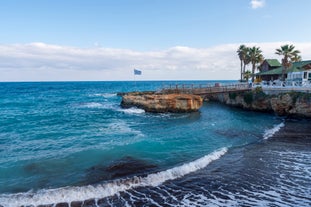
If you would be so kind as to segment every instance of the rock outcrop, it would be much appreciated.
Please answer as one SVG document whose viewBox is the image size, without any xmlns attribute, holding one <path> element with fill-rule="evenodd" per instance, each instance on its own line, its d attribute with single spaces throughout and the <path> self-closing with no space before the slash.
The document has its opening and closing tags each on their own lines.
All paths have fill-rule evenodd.
<svg viewBox="0 0 311 207">
<path fill-rule="evenodd" d="M 306 93 L 296 92 L 283 93 L 276 95 L 267 95 L 260 91 L 253 91 L 249 92 L 245 92 L 235 93 L 233 92 L 218 94 L 208 97 L 211 100 L 217 101 L 223 103 L 227 105 L 238 107 L 249 110 L 267 112 L 273 112 L 278 115 L 282 116 L 303 117 L 307 118 L 311 118 L 311 94 Z"/>
<path fill-rule="evenodd" d="M 187 94 L 155 94 L 147 93 L 149 94 L 139 93 L 129 93 L 123 95 L 121 105 L 124 108 L 135 107 L 143 109 L 147 112 L 160 113 L 170 112 L 175 113 L 181 113 L 198 111 L 203 104 L 203 100 L 200 96 Z"/>
</svg>

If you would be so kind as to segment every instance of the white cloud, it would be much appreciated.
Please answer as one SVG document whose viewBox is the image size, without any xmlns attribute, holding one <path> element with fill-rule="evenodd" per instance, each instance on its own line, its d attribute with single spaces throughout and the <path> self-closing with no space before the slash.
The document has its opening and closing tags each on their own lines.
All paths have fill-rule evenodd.
<svg viewBox="0 0 311 207">
<path fill-rule="evenodd" d="M 251 0 L 250 5 L 251 3 L 251 8 L 254 9 L 261 8 L 265 6 L 265 0 Z"/>
<path fill-rule="evenodd" d="M 73 80 L 133 80 L 133 68 L 138 68 L 143 71 L 143 75 L 135 78 L 142 80 L 192 80 L 196 79 L 207 80 L 218 80 L 222 79 L 233 80 L 239 79 L 240 64 L 236 51 L 240 44 L 228 44 L 205 48 L 195 48 L 178 46 L 159 51 L 150 51 L 144 52 L 125 49 L 102 48 L 98 47 L 90 48 L 80 48 L 47 44 L 43 43 L 32 43 L 28 44 L 0 45 L 0 81 L 50 81 Z M 264 58 L 274 58 L 281 59 L 275 54 L 275 49 L 284 44 L 294 44 L 301 53 L 303 59 L 311 59 L 311 42 L 307 43 L 275 42 L 277 43 L 243 43 L 249 46 L 259 46 L 263 52 Z"/>
</svg>

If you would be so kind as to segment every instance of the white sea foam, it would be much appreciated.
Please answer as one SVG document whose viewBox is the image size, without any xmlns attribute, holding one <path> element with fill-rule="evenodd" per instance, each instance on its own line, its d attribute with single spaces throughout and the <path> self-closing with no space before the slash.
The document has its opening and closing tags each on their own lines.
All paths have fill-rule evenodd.
<svg viewBox="0 0 311 207">
<path fill-rule="evenodd" d="M 106 98 L 111 98 L 117 96 L 117 94 L 115 93 L 98 93 L 93 95 L 94 96 L 100 96 Z"/>
<path fill-rule="evenodd" d="M 102 128 L 101 131 L 105 131 L 105 133 L 110 134 L 116 134 L 120 135 L 121 134 L 133 134 L 139 136 L 143 136 L 142 132 L 138 130 L 133 129 L 129 124 L 122 120 L 114 120 L 113 123 L 108 124 L 107 128 Z"/>
<path fill-rule="evenodd" d="M 126 113 L 129 114 L 140 114 L 145 113 L 145 110 L 134 107 L 130 107 L 132 108 L 122 109 L 118 110 L 124 112 Z"/>
<path fill-rule="evenodd" d="M 15 207 L 24 205 L 29 206 L 46 205 L 64 202 L 69 203 L 73 201 L 82 201 L 90 199 L 99 199 L 114 195 L 117 193 L 139 187 L 150 186 L 157 186 L 166 181 L 176 179 L 203 168 L 213 161 L 218 159 L 227 152 L 227 148 L 223 148 L 219 150 L 189 163 L 163 171 L 156 173 L 152 173 L 145 177 L 135 177 L 128 179 L 124 179 L 116 180 L 112 182 L 103 184 L 83 186 L 84 187 L 69 187 L 54 189 L 42 190 L 35 193 L 30 192 L 28 193 L 22 193 L 14 194 L 0 195 L 0 205 L 8 207 Z"/>
<path fill-rule="evenodd" d="M 103 103 L 95 102 L 86 102 L 88 103 L 83 103 L 78 106 L 78 108 L 82 108 L 97 109 L 108 109 L 115 110 L 118 106 L 116 104 L 108 102 L 101 102 Z"/>
<path fill-rule="evenodd" d="M 271 137 L 283 127 L 286 125 L 282 122 L 282 123 L 279 124 L 274 126 L 273 128 L 265 130 L 263 137 L 265 139 L 267 139 Z"/>
<path fill-rule="evenodd" d="M 89 103 L 85 103 L 80 106 L 80 107 L 85 108 L 103 108 L 103 104 L 102 103 L 94 102 L 87 102 Z"/>
</svg>

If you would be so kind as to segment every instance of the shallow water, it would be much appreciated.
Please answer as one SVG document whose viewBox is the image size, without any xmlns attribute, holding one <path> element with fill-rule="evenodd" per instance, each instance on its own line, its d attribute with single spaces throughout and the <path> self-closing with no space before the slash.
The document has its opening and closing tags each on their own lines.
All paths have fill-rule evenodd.
<svg viewBox="0 0 311 207">
<path fill-rule="evenodd" d="M 1 83 L 0 114 L 1 119 L 0 132 L 0 204 L 4 206 L 43 205 L 56 204 L 60 205 L 85 206 L 258 206 L 309 206 L 311 164 L 309 122 L 302 120 L 286 120 L 267 114 L 248 112 L 213 103 L 205 103 L 198 113 L 184 114 L 149 114 L 140 109 L 122 109 L 119 105 L 121 99 L 115 93 L 136 90 L 158 90 L 165 82 L 83 82 L 71 83 Z"/>
</svg>

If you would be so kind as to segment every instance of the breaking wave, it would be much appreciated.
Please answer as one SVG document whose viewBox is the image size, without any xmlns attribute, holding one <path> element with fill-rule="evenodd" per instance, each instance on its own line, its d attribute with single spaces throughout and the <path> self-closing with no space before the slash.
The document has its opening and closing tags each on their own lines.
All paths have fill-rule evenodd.
<svg viewBox="0 0 311 207">
<path fill-rule="evenodd" d="M 101 103 L 95 102 L 87 102 L 89 103 L 84 103 L 79 106 L 81 108 L 102 108 L 105 106 Z"/>
<path fill-rule="evenodd" d="M 110 196 L 112 196 L 120 192 L 129 190 L 134 188 L 148 186 L 156 186 L 160 185 L 166 181 L 176 179 L 206 167 L 210 163 L 218 159 L 227 152 L 227 148 L 223 148 L 213 152 L 192 162 L 163 171 L 150 174 L 144 177 L 136 176 L 132 178 L 116 180 L 108 183 L 78 187 L 67 187 L 55 189 L 44 189 L 37 192 L 32 192 L 12 194 L 6 194 L 0 195 L 0 206 L 13 207 L 26 205 L 27 206 L 47 205 L 61 203 L 66 203 L 70 204 L 71 202 L 84 201 L 91 199 L 98 200 Z"/>
<path fill-rule="evenodd" d="M 115 93 L 98 93 L 96 94 L 91 95 L 94 96 L 100 96 L 106 98 L 110 98 L 115 97 L 118 95 Z"/>
<path fill-rule="evenodd" d="M 263 137 L 265 139 L 267 139 L 271 137 L 283 127 L 286 125 L 282 122 L 282 123 L 279 124 L 274 126 L 273 128 L 265 130 Z"/>
<path fill-rule="evenodd" d="M 128 114 L 141 114 L 145 113 L 145 110 L 134 107 L 131 108 L 123 109 L 118 110 Z"/>
</svg>

